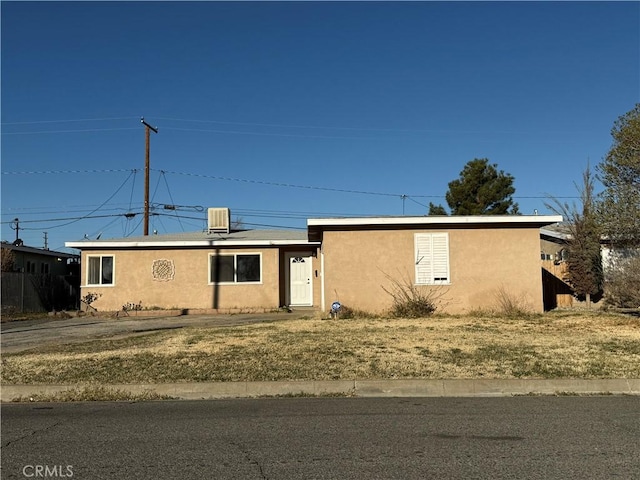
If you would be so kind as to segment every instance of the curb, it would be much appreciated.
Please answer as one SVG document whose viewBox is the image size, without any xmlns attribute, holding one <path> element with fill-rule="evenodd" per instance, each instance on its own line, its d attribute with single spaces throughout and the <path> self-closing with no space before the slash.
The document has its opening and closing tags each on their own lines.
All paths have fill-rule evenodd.
<svg viewBox="0 0 640 480">
<path fill-rule="evenodd" d="M 592 380 L 576 379 L 402 379 L 398 380 L 362 380 L 306 381 L 241 382 L 143 384 L 125 384 L 101 385 L 101 387 L 128 392 L 134 395 L 152 393 L 181 400 L 189 400 L 286 396 L 323 396 L 340 395 L 358 397 L 499 397 L 519 395 L 594 395 L 600 394 L 625 395 L 640 395 L 640 379 L 596 379 Z M 69 390 L 94 386 L 92 385 L 1 385 L 0 402 L 12 402 L 19 398 L 40 395 L 50 396 Z"/>
</svg>

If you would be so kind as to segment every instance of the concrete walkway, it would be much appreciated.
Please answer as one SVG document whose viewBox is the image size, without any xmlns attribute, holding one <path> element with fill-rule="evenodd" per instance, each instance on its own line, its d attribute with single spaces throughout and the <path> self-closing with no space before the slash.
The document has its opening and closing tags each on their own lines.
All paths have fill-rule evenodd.
<svg viewBox="0 0 640 480">
<path fill-rule="evenodd" d="M 569 379 L 550 380 L 540 379 L 408 379 L 406 380 L 364 380 L 318 381 L 232 382 L 208 383 L 181 383 L 124 385 L 105 385 L 108 389 L 140 394 L 153 392 L 157 394 L 183 400 L 262 397 L 267 396 L 318 396 L 339 395 L 359 397 L 492 397 L 522 395 L 640 395 L 640 379 L 601 379 L 591 380 Z M 27 398 L 36 395 L 53 395 L 67 390 L 83 388 L 77 385 L 2 385 L 0 400 L 4 402 L 11 402 L 20 397 Z"/>
</svg>

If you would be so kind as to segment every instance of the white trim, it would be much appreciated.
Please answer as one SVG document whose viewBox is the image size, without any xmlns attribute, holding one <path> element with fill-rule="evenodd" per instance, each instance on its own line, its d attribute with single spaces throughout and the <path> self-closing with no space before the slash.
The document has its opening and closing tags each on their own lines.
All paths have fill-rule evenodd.
<svg viewBox="0 0 640 480">
<path fill-rule="evenodd" d="M 540 232 L 542 236 L 543 235 L 560 240 L 566 241 L 570 239 L 572 234 L 568 233 L 558 232 L 558 231 L 541 228 Z"/>
<path fill-rule="evenodd" d="M 311 242 L 304 240 L 289 241 L 287 240 L 268 240 L 256 241 L 246 240 L 242 241 L 210 240 L 154 241 L 87 241 L 65 242 L 65 247 L 81 249 L 85 248 L 122 248 L 145 247 L 230 247 L 250 246 L 252 247 L 275 246 L 293 246 L 297 245 L 312 246 L 317 246 L 320 242 Z"/>
<path fill-rule="evenodd" d="M 116 276 L 115 271 L 116 267 L 115 256 L 114 254 L 87 254 L 86 257 L 85 284 L 85 287 L 111 287 L 115 286 L 115 280 Z M 89 279 L 90 261 L 91 258 L 99 258 L 99 272 L 100 280 L 102 280 L 102 259 L 109 256 L 112 260 L 112 268 L 111 277 L 112 275 L 111 283 L 104 283 L 90 284 L 88 283 Z"/>
<path fill-rule="evenodd" d="M 307 226 L 310 227 L 316 226 L 320 227 L 324 226 L 328 227 L 335 226 L 362 226 L 423 225 L 455 225 L 478 224 L 520 224 L 545 225 L 562 222 L 563 218 L 561 215 L 535 215 L 531 216 L 517 215 L 479 215 L 475 216 L 429 216 L 411 217 L 407 216 L 395 217 L 382 217 L 332 218 L 313 218 L 307 220 Z"/>
</svg>

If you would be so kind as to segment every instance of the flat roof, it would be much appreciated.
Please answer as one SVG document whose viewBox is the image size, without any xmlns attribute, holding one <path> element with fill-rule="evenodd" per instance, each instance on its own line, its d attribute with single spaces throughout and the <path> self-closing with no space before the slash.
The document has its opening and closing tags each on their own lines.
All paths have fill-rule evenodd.
<svg viewBox="0 0 640 480">
<path fill-rule="evenodd" d="M 66 258 L 78 258 L 78 254 L 74 254 L 39 248 L 22 245 L 15 245 L 11 243 L 6 242 L 2 242 L 1 247 L 14 251 L 47 256 Z"/>
<path fill-rule="evenodd" d="M 170 247 L 218 247 L 229 246 L 246 247 L 302 245 L 316 245 L 317 243 L 308 240 L 306 231 L 279 230 L 247 230 L 224 233 L 192 232 L 142 236 L 111 239 L 85 240 L 65 242 L 66 247 L 81 249 L 96 248 L 141 248 L 160 247 L 165 248 Z"/>
<path fill-rule="evenodd" d="M 369 226 L 399 226 L 452 225 L 490 225 L 501 224 L 506 225 L 510 224 L 527 225 L 540 227 L 563 221 L 562 215 L 478 215 L 476 216 L 415 216 L 361 217 L 312 218 L 307 220 L 307 227 L 346 227 Z"/>
</svg>

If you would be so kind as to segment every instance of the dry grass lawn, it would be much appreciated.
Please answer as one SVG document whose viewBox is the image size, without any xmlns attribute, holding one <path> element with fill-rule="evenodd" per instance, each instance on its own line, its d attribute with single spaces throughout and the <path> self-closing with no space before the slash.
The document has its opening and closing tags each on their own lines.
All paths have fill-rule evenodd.
<svg viewBox="0 0 640 480">
<path fill-rule="evenodd" d="M 187 328 L 122 339 L 101 340 L 5 355 L 2 359 L 2 384 L 96 384 L 284 380 L 405 378 L 640 378 L 640 317 L 600 313 L 555 312 L 548 314 L 512 318 L 485 316 L 450 317 L 446 316 L 407 320 L 370 319 L 326 320 L 313 319 L 282 321 L 237 327 Z"/>
</svg>

